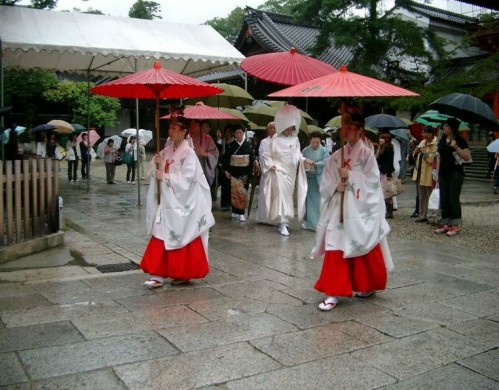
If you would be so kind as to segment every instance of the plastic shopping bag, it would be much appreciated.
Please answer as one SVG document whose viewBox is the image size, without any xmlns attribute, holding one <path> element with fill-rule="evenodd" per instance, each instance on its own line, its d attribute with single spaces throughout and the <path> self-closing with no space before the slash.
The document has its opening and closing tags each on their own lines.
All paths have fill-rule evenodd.
<svg viewBox="0 0 499 390">
<path fill-rule="evenodd" d="M 440 202 L 439 204 L 440 198 L 440 194 L 439 187 L 437 186 L 432 190 L 428 203 L 428 209 L 431 210 L 436 210 L 440 209 Z"/>
</svg>

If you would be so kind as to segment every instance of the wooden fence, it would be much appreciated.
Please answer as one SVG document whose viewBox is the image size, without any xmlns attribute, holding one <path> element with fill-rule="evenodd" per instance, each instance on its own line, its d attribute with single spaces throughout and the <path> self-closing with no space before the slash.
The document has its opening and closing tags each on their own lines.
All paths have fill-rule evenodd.
<svg viewBox="0 0 499 390">
<path fill-rule="evenodd" d="M 59 228 L 59 171 L 60 161 L 51 159 L 28 158 L 24 160 L 6 161 L 0 171 L 0 181 L 2 188 L 0 192 L 0 247 L 30 240 L 34 238 L 57 232 Z"/>
</svg>

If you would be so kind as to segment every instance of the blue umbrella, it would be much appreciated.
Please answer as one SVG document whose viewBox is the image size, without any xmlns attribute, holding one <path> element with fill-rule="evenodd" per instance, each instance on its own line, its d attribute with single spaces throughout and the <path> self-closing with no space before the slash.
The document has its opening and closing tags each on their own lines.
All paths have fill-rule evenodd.
<svg viewBox="0 0 499 390">
<path fill-rule="evenodd" d="M 47 131 L 55 130 L 56 128 L 55 126 L 48 124 L 42 124 L 37 126 L 32 129 L 32 132 Z"/>
<path fill-rule="evenodd" d="M 409 126 L 399 118 L 395 116 L 387 114 L 378 114 L 370 116 L 365 118 L 365 125 L 370 127 L 379 129 L 382 128 L 406 128 Z"/>
<path fill-rule="evenodd" d="M 488 151 L 488 152 L 493 153 L 499 153 L 499 139 L 496 139 L 486 147 Z"/>
<path fill-rule="evenodd" d="M 406 141 L 408 141 L 410 140 L 408 135 L 406 129 L 393 129 L 395 130 L 390 130 L 389 132 L 396 137 Z"/>
</svg>

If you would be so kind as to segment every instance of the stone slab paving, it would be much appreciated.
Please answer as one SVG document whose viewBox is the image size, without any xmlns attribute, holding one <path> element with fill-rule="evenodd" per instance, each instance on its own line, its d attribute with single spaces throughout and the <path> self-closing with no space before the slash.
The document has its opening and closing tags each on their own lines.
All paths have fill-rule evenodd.
<svg viewBox="0 0 499 390">
<path fill-rule="evenodd" d="M 210 273 L 206 278 L 187 285 L 149 290 L 142 285 L 146 277 L 140 270 L 103 274 L 90 265 L 138 262 L 148 239 L 144 226 L 145 205 L 137 205 L 137 187 L 120 183 L 113 187 L 105 184 L 103 167 L 97 162 L 92 164 L 92 182 L 88 192 L 85 183 L 72 185 L 61 183 L 67 232 L 64 251 L 79 261 L 65 265 L 57 258 L 49 265 L 43 253 L 30 259 L 28 264 L 40 264 L 39 268 L 14 270 L 6 265 L 0 273 L 0 387 L 8 389 L 193 389 L 427 389 L 499 389 L 499 253 L 479 253 L 463 246 L 450 247 L 440 242 L 389 236 L 396 269 L 389 276 L 387 289 L 366 300 L 342 298 L 333 312 L 321 313 L 316 306 L 323 298 L 313 287 L 321 267 L 321 259 L 309 259 L 314 233 L 303 231 L 297 221 L 290 222 L 290 237 L 281 237 L 274 227 L 254 223 L 254 211 L 246 224 L 231 220 L 229 213 L 213 208 L 217 222 L 210 236 Z M 415 201 L 409 185 L 408 191 L 400 196 L 399 207 L 411 208 Z M 484 194 L 491 191 L 486 183 L 477 190 Z M 473 201 L 477 195 L 466 195 L 467 185 L 463 201 Z M 141 186 L 141 197 L 144 202 L 147 185 Z M 25 259 L 17 265 L 28 265 Z"/>
</svg>

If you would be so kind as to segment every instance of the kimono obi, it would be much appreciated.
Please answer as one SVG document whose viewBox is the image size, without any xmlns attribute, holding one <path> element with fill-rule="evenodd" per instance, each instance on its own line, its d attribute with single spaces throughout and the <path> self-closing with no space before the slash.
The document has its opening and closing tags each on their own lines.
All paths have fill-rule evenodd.
<svg viewBox="0 0 499 390">
<path fill-rule="evenodd" d="M 237 167 L 248 167 L 250 164 L 250 156 L 248 155 L 232 155 L 230 159 L 230 166 Z"/>
</svg>

